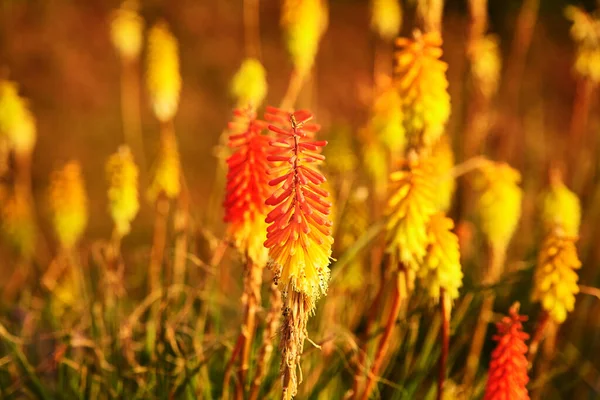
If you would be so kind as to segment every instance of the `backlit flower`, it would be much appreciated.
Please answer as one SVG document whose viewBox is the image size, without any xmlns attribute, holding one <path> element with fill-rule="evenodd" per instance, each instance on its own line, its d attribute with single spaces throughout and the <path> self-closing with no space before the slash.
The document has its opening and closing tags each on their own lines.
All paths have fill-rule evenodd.
<svg viewBox="0 0 600 400">
<path fill-rule="evenodd" d="M 243 62 L 233 78 L 231 85 L 231 92 L 236 100 L 238 107 L 250 107 L 254 109 L 258 108 L 261 104 L 266 96 L 267 90 L 266 72 L 262 64 L 257 59 L 251 58 L 247 58 Z"/>
<path fill-rule="evenodd" d="M 378 33 L 381 38 L 388 40 L 392 40 L 399 32 L 402 22 L 402 8 L 399 0 L 372 0 L 371 5 L 371 26 L 374 31 Z"/>
<path fill-rule="evenodd" d="M 270 193 L 267 156 L 269 151 L 269 137 L 263 134 L 265 123 L 256 119 L 256 113 L 248 109 L 239 109 L 234 111 L 235 119 L 230 125 L 229 147 L 234 148 L 234 153 L 227 159 L 228 171 L 227 175 L 226 196 L 224 203 L 225 212 L 224 221 L 229 223 L 229 231 L 237 248 L 247 255 L 256 264 L 262 266 L 266 264 L 268 253 L 267 249 L 263 246 L 266 236 L 267 225 L 265 219 L 267 212 L 265 201 Z"/>
<path fill-rule="evenodd" d="M 571 191 L 567 188 L 558 174 L 554 174 L 551 178 L 550 188 L 542 195 L 542 219 L 546 231 L 550 231 L 560 227 L 566 236 L 575 237 L 579 235 L 579 228 L 581 220 L 581 212 L 580 201 L 576 194 Z"/>
<path fill-rule="evenodd" d="M 17 154 L 26 154 L 31 153 L 36 141 L 36 131 L 35 120 L 31 112 L 25 99 L 19 96 L 17 85 L 11 81 L 0 80 L 0 140 L 4 137 L 7 141 L 10 148 L 14 150 Z"/>
<path fill-rule="evenodd" d="M 171 130 L 166 130 L 161 133 L 158 156 L 154 170 L 154 175 L 148 193 L 149 199 L 154 202 L 160 194 L 170 199 L 173 199 L 179 195 L 181 188 L 180 176 L 181 172 L 181 168 L 175 133 Z"/>
<path fill-rule="evenodd" d="M 138 169 L 133 159 L 133 155 L 128 147 L 122 146 L 115 154 L 111 155 L 107 162 L 106 169 L 107 179 L 109 184 L 108 195 L 110 213 L 114 222 L 117 233 L 121 236 L 126 235 L 130 230 L 130 224 L 137 214 L 139 210 L 138 177 Z"/>
<path fill-rule="evenodd" d="M 118 51 L 120 55 L 126 59 L 131 60 L 138 58 L 142 46 L 144 22 L 138 13 L 139 3 L 135 0 L 125 0 L 118 9 L 114 11 L 111 17 L 111 22 L 110 31 L 113 44 Z"/>
<path fill-rule="evenodd" d="M 497 325 L 498 333 L 492 338 L 498 343 L 492 354 L 484 400 L 528 400 L 529 396 L 526 386 L 529 380 L 527 373 L 528 363 L 526 358 L 527 348 L 525 342 L 530 336 L 523 331 L 522 321 L 527 321 L 527 317 L 518 315 L 518 305 L 511 307 L 508 316 L 503 318 Z"/>
</svg>

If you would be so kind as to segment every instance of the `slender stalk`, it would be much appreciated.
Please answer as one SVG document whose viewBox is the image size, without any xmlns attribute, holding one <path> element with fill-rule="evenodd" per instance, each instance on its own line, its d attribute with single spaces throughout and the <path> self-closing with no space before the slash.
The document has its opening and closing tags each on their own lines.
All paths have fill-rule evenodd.
<svg viewBox="0 0 600 400">
<path fill-rule="evenodd" d="M 146 171 L 145 155 L 141 130 L 140 95 L 138 60 L 130 60 L 123 57 L 121 59 L 121 108 L 123 129 L 125 141 L 131 149 L 140 166 L 140 171 Z"/>
<path fill-rule="evenodd" d="M 379 372 L 388 349 L 393 330 L 395 326 L 395 322 L 400 311 L 402 303 L 402 297 L 406 289 L 406 273 L 403 269 L 397 275 L 395 282 L 391 308 L 383 334 L 378 344 L 374 360 L 369 374 L 368 375 L 365 390 L 360 398 L 363 400 L 367 400 L 375 386 L 376 381 L 375 379 Z"/>
<path fill-rule="evenodd" d="M 440 308 L 442 320 L 441 339 L 441 352 L 439 364 L 439 374 L 438 385 L 437 400 L 443 400 L 443 390 L 446 374 L 446 368 L 449 349 L 450 329 L 450 316 L 451 310 L 450 299 L 444 289 L 440 289 Z"/>
<path fill-rule="evenodd" d="M 235 346 L 233 350 L 230 358 L 227 364 L 224 372 L 224 376 L 222 394 L 222 399 L 229 399 L 229 383 L 231 378 L 233 365 L 234 365 L 240 353 L 242 344 L 243 336 L 239 335 Z"/>
<path fill-rule="evenodd" d="M 261 58 L 260 33 L 259 25 L 260 13 L 259 0 L 244 0 L 243 13 L 244 22 L 246 55 L 249 57 Z"/>
<path fill-rule="evenodd" d="M 286 92 L 279 108 L 285 110 L 291 109 L 294 105 L 302 88 L 305 78 L 305 74 L 301 74 L 298 70 L 293 70 L 288 85 Z"/>
<path fill-rule="evenodd" d="M 167 232 L 167 223 L 169 208 L 169 202 L 165 195 L 161 192 L 156 201 L 154 230 L 151 253 L 150 259 L 149 278 L 149 292 L 152 293 L 159 289 L 161 285 L 162 265 L 164 257 L 164 252 L 166 244 Z"/>
<path fill-rule="evenodd" d="M 567 148 L 569 152 L 568 156 L 569 164 L 574 168 L 570 172 L 571 182 L 575 191 L 579 192 L 585 183 L 586 178 L 589 176 L 589 168 L 586 163 L 578 162 L 580 156 L 586 145 L 590 145 L 585 140 L 586 130 L 588 123 L 591 102 L 594 91 L 594 85 L 589 79 L 581 78 L 577 81 L 576 91 L 572 114 L 569 139 L 570 142 Z M 588 168 L 588 172 L 583 169 Z"/>
<path fill-rule="evenodd" d="M 282 303 L 281 293 L 277 286 L 273 283 L 270 288 L 270 308 L 266 318 L 266 327 L 263 336 L 263 341 L 257 357 L 257 365 L 255 375 L 252 381 L 249 398 L 251 400 L 257 400 L 259 394 L 260 386 L 266 374 L 271 356 L 273 352 L 273 340 L 279 328 Z"/>
<path fill-rule="evenodd" d="M 243 389 L 245 384 L 250 362 L 249 361 L 251 349 L 256 327 L 256 312 L 261 302 L 261 296 L 260 291 L 262 283 L 262 268 L 258 265 L 254 264 L 248 256 L 245 274 L 244 285 L 244 294 L 242 300 L 245 306 L 245 315 L 241 333 L 242 339 L 241 349 L 240 368 L 238 373 L 240 384 L 238 388 L 242 388 L 242 392 L 237 395 L 243 397 Z"/>
<path fill-rule="evenodd" d="M 175 249 L 173 269 L 173 284 L 184 284 L 186 275 L 186 270 L 188 247 L 189 206 L 189 200 L 187 188 L 184 188 L 178 198 L 178 206 L 174 216 L 174 220 L 173 224 L 176 237 L 175 242 Z"/>
<path fill-rule="evenodd" d="M 539 346 L 541 342 L 544 338 L 550 320 L 548 312 L 543 311 L 539 317 L 532 339 L 529 346 L 528 354 L 528 358 L 529 368 L 532 368 Z"/>
<path fill-rule="evenodd" d="M 546 326 L 547 336 L 544 342 L 542 358 L 540 362 L 535 375 L 538 379 L 547 380 L 547 373 L 552 361 L 552 359 L 555 353 L 556 347 L 557 329 L 558 327 L 555 323 L 551 322 Z M 532 394 L 531 397 L 532 400 L 538 400 L 542 398 L 546 385 L 542 382 Z"/>
</svg>

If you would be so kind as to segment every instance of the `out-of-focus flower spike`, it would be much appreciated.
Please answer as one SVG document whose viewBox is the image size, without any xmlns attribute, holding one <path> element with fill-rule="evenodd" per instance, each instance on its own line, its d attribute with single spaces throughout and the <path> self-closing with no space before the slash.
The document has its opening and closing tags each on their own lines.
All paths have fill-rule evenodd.
<svg viewBox="0 0 600 400">
<path fill-rule="evenodd" d="M 114 46 L 122 57 L 127 60 L 134 60 L 138 58 L 142 48 L 143 37 L 144 21 L 138 13 L 139 5 L 138 1 L 134 0 L 125 0 L 118 9 L 113 12 L 111 16 L 111 24 L 110 28 L 111 38 Z"/>
<path fill-rule="evenodd" d="M 182 84 L 179 67 L 179 50 L 177 41 L 164 21 L 160 21 L 153 26 L 150 30 L 148 38 L 147 69 L 147 85 L 151 100 L 152 107 L 155 115 L 161 122 L 166 122 L 171 120 L 177 112 L 179 101 L 179 97 Z"/>
<path fill-rule="evenodd" d="M 530 336 L 523 331 L 522 322 L 526 321 L 527 317 L 518 315 L 518 302 L 509 310 L 509 316 L 503 318 L 497 325 L 497 334 L 492 338 L 498 343 L 493 351 L 489 369 L 488 379 L 485 391 L 484 400 L 530 400 L 526 386 L 529 380 L 527 373 L 528 363 L 526 358 L 527 348 L 525 342 Z"/>
<path fill-rule="evenodd" d="M 571 30 L 571 36 L 577 46 L 576 51 L 576 57 L 573 69 L 578 76 L 589 79 L 595 83 L 600 82 L 600 20 L 597 16 L 586 13 L 583 9 L 573 6 L 568 6 L 565 10 L 566 17 L 573 22 Z"/>
<path fill-rule="evenodd" d="M 498 87 L 502 64 L 502 60 L 499 47 L 499 38 L 495 35 L 487 35 L 475 39 L 468 50 L 471 63 L 471 67 L 472 89 L 480 92 L 485 100 L 489 100 L 496 94 Z"/>
<path fill-rule="evenodd" d="M 225 200 L 223 204 L 225 211 L 224 221 L 229 223 L 229 232 L 233 239 L 235 246 L 251 259 L 254 265 L 262 266 L 266 265 L 269 251 L 262 245 L 266 239 L 267 224 L 265 220 L 267 209 L 265 202 L 270 192 L 269 182 L 270 178 L 267 173 L 269 166 L 267 159 L 270 149 L 269 144 L 270 138 L 262 133 L 265 128 L 265 123 L 256 119 L 256 113 L 247 107 L 236 112 L 236 124 L 243 126 L 242 133 L 232 132 L 229 139 L 229 146 L 234 149 L 234 153 L 227 159 L 228 170 Z"/>
<path fill-rule="evenodd" d="M 35 119 L 31 112 L 25 99 L 18 95 L 18 86 L 13 82 L 4 80 L 0 80 L 0 138 L 3 137 L 7 140 L 9 147 L 18 154 L 30 154 L 33 150 L 36 140 L 36 132 Z"/>
<path fill-rule="evenodd" d="M 432 148 L 431 158 L 435 176 L 437 189 L 436 194 L 436 203 L 438 210 L 446 212 L 450 208 L 456 185 L 455 179 L 451 175 L 451 171 L 454 166 L 454 155 L 449 136 L 445 133 Z"/>
<path fill-rule="evenodd" d="M 447 90 L 448 84 L 446 76 L 447 64 L 440 60 L 442 40 L 439 32 L 431 32 L 423 35 L 416 30 L 413 39 L 400 38 L 395 41 L 397 47 L 395 73 L 395 83 L 403 103 L 404 125 L 409 143 L 413 146 L 431 146 L 443 134 L 445 126 L 450 114 L 450 98 Z"/>
<path fill-rule="evenodd" d="M 115 225 L 116 232 L 121 237 L 129 233 L 132 220 L 134 219 L 139 210 L 138 175 L 138 168 L 134 161 L 133 156 L 130 150 L 127 146 L 121 146 L 118 151 L 109 157 L 106 166 L 106 172 L 109 185 L 108 194 L 109 206 L 109 210 Z"/>
<path fill-rule="evenodd" d="M 382 38 L 391 41 L 400 31 L 402 23 L 402 8 L 399 0 L 371 0 L 371 28 Z"/>
<path fill-rule="evenodd" d="M 163 194 L 169 199 L 174 199 L 179 195 L 181 188 L 181 168 L 178 148 L 175 133 L 171 130 L 166 130 L 160 134 L 159 152 L 154 169 L 154 174 L 152 182 L 148 191 L 148 197 L 150 201 L 155 202 L 159 195 Z"/>
<path fill-rule="evenodd" d="M 32 200 L 28 198 L 22 190 L 16 190 L 11 193 L 0 184 L 0 226 L 4 235 L 20 254 L 26 258 L 30 257 L 34 254 L 37 229 L 35 222 Z"/>
<path fill-rule="evenodd" d="M 49 204 L 54 228 L 61 246 L 65 249 L 70 249 L 76 245 L 86 227 L 88 219 L 87 200 L 80 164 L 76 161 L 72 161 L 52 173 L 49 191 Z"/>
<path fill-rule="evenodd" d="M 248 107 L 256 109 L 261 105 L 266 95 L 267 91 L 266 71 L 258 59 L 250 58 L 246 58 L 243 62 L 233 78 L 231 85 L 231 93 L 236 100 L 237 106 L 241 108 Z"/>
<path fill-rule="evenodd" d="M 328 25 L 328 12 L 326 4 L 324 0 L 284 0 L 282 7 L 281 24 L 285 31 L 287 46 L 289 52 L 296 70 L 302 75 L 308 73 L 312 67 L 317 53 L 320 40 Z"/>
</svg>

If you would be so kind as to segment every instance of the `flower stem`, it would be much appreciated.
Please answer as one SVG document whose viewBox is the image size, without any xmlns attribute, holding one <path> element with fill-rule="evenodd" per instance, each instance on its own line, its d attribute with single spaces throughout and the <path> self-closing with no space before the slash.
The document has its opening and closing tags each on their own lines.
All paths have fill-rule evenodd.
<svg viewBox="0 0 600 400">
<path fill-rule="evenodd" d="M 437 400 L 443 400 L 443 390 L 446 374 L 446 368 L 449 349 L 450 327 L 450 316 L 451 310 L 450 299 L 445 290 L 441 288 L 440 293 L 440 308 L 442 320 L 441 339 L 441 352 L 439 364 L 439 374 L 438 385 Z"/>
</svg>

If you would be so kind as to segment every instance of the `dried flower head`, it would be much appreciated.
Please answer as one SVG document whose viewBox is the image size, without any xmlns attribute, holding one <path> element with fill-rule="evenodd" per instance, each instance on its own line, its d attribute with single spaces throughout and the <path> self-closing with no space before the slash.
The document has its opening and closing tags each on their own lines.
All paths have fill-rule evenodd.
<svg viewBox="0 0 600 400">
<path fill-rule="evenodd" d="M 431 153 L 432 163 L 437 187 L 435 200 L 438 210 L 445 212 L 450 208 L 456 185 L 455 179 L 451 175 L 451 171 L 454 166 L 454 153 L 451 144 L 450 139 L 448 135 L 443 135 L 435 144 L 432 148 Z"/>
<path fill-rule="evenodd" d="M 171 120 L 174 116 L 178 108 L 179 98 L 182 83 L 179 68 L 179 52 L 177 40 L 172 34 L 164 21 L 156 23 L 151 29 L 148 38 L 147 69 L 147 85 L 151 100 L 152 107 L 155 115 L 162 123 Z"/>
<path fill-rule="evenodd" d="M 502 252 L 506 249 L 517 227 L 521 214 L 522 190 L 518 185 L 521 179 L 520 173 L 505 163 L 488 162 L 482 167 L 479 175 L 474 182 L 478 195 L 476 208 L 478 212 L 482 230 L 487 237 L 492 246 Z"/>
<path fill-rule="evenodd" d="M 263 101 L 267 93 L 267 89 L 266 72 L 262 64 L 257 59 L 251 58 L 246 58 L 243 62 L 233 78 L 231 85 L 231 93 L 236 100 L 237 106 L 241 108 L 248 107 L 255 109 L 259 107 Z"/>
<path fill-rule="evenodd" d="M 228 145 L 236 151 L 227 159 L 228 171 L 227 175 L 226 196 L 223 205 L 225 209 L 224 221 L 229 223 L 229 232 L 233 239 L 235 246 L 251 259 L 255 265 L 263 266 L 267 263 L 268 252 L 263 244 L 266 239 L 267 226 L 265 219 L 267 212 L 265 201 L 270 193 L 268 170 L 269 137 L 263 134 L 266 124 L 256 119 L 256 113 L 248 108 L 234 111 L 235 120 L 228 126 L 231 132 Z"/>
<path fill-rule="evenodd" d="M 546 231 L 551 231 L 560 227 L 566 236 L 575 237 L 579 235 L 579 228 L 581 220 L 581 210 L 579 198 L 565 186 L 558 172 L 553 172 L 551 177 L 550 188 L 542 195 L 542 220 L 545 227 Z"/>
<path fill-rule="evenodd" d="M 450 114 L 450 98 L 447 90 L 448 84 L 446 76 L 447 64 L 440 60 L 442 53 L 442 39 L 439 32 L 421 34 L 417 31 L 412 39 L 404 38 L 399 38 L 395 41 L 397 47 L 395 73 L 395 82 L 403 102 L 404 124 L 408 139 L 412 144 L 429 146 L 434 143 L 442 134 Z"/>
<path fill-rule="evenodd" d="M 463 274 L 461 269 L 458 237 L 451 231 L 454 227 L 454 222 L 442 213 L 437 213 L 430 218 L 427 228 L 428 238 L 427 252 L 425 256 L 422 264 L 418 271 L 419 276 L 430 297 L 436 301 L 440 298 L 440 288 L 444 290 L 452 301 L 459 296 L 459 289 L 462 285 Z"/>
<path fill-rule="evenodd" d="M 138 175 L 138 168 L 134 161 L 133 156 L 130 150 L 127 146 L 121 146 L 116 153 L 110 156 L 106 165 L 106 171 L 109 187 L 108 192 L 109 210 L 115 225 L 116 232 L 122 237 L 130 232 L 130 224 L 137 214 L 139 210 Z"/>
<path fill-rule="evenodd" d="M 560 324 L 565 321 L 568 313 L 574 309 L 575 301 L 575 295 L 579 292 L 577 271 L 581 266 L 581 262 L 579 261 L 575 244 L 577 238 L 564 236 L 560 231 L 552 231 L 547 236 L 540 251 L 534 277 L 534 285 L 532 299 L 541 303 L 542 307 L 554 321 Z"/>
<path fill-rule="evenodd" d="M 399 0 L 371 0 L 371 28 L 382 38 L 386 40 L 392 40 L 397 36 L 400 30 L 402 22 L 402 8 Z"/>
<path fill-rule="evenodd" d="M 36 131 L 35 120 L 31 112 L 25 99 L 19 96 L 17 85 L 13 82 L 0 80 L 0 137 L 5 137 L 10 148 L 18 154 L 31 154 L 36 141 Z"/>
<path fill-rule="evenodd" d="M 88 218 L 87 202 L 88 202 L 80 165 L 77 161 L 70 161 L 61 168 L 53 172 L 51 179 L 49 190 L 49 204 L 53 223 L 59 242 L 63 248 L 70 249 L 77 243 L 86 227 Z"/>
<path fill-rule="evenodd" d="M 285 31 L 287 46 L 289 52 L 296 70 L 302 75 L 308 73 L 312 67 L 317 53 L 320 40 L 327 27 L 328 22 L 327 9 L 325 2 L 322 0 L 284 0 L 282 7 L 281 24 Z"/>
<path fill-rule="evenodd" d="M 138 58 L 142 47 L 143 37 L 144 21 L 138 13 L 139 5 L 138 0 L 125 0 L 118 9 L 112 13 L 110 31 L 113 44 L 119 53 L 121 57 L 127 60 L 134 60 Z"/>
<path fill-rule="evenodd" d="M 433 167 L 428 159 L 418 157 L 412 151 L 404 162 L 403 169 L 391 174 L 391 181 L 395 187 L 388 201 L 386 213 L 389 217 L 386 227 L 387 231 L 386 239 L 387 243 L 386 251 L 397 257 L 394 259 L 415 270 L 419 267 L 426 253 L 428 242 L 427 226 L 432 215 L 436 213 L 435 198 L 435 182 L 433 178 Z"/>
<path fill-rule="evenodd" d="M 327 291 L 329 275 L 329 264 L 333 239 L 331 235 L 332 223 L 329 218 L 331 203 L 327 200 L 329 193 L 320 187 L 326 179 L 317 169 L 316 165 L 325 159 L 320 153 L 320 149 L 328 143 L 324 141 L 315 141 L 314 136 L 319 129 L 318 125 L 311 123 L 312 115 L 306 111 L 297 111 L 291 114 L 275 108 L 267 108 L 266 119 L 275 124 L 268 126 L 278 137 L 270 142 L 276 152 L 266 158 L 281 165 L 268 171 L 273 178 L 268 184 L 277 188 L 267 200 L 266 204 L 275 208 L 269 213 L 265 221 L 269 224 L 265 245 L 269 250 L 272 267 L 284 294 L 290 292 L 301 292 L 307 296 L 311 305 L 309 311 L 313 309 L 316 300 Z M 286 129 L 278 127 L 287 125 Z"/>
<path fill-rule="evenodd" d="M 171 130 L 166 130 L 161 133 L 159 148 L 159 152 L 154 170 L 154 174 L 152 182 L 148 191 L 148 196 L 150 200 L 154 202 L 157 198 L 161 194 L 170 199 L 177 197 L 181 189 L 181 168 L 178 148 L 175 133 Z"/>
<path fill-rule="evenodd" d="M 503 318 L 497 325 L 498 333 L 492 338 L 498 343 L 492 354 L 484 400 L 530 400 L 526 386 L 529 380 L 527 373 L 528 363 L 526 358 L 527 348 L 525 342 L 530 336 L 523 331 L 522 321 L 527 321 L 527 317 L 518 315 L 518 302 L 509 310 L 509 316 Z"/>
<path fill-rule="evenodd" d="M 497 92 L 502 64 L 502 60 L 499 47 L 499 38 L 495 35 L 485 35 L 474 40 L 469 49 L 469 54 L 471 70 L 472 88 L 480 92 L 485 99 L 491 99 Z"/>
<path fill-rule="evenodd" d="M 596 16 L 591 15 L 587 13 L 582 9 L 574 6 L 568 6 L 565 10 L 566 17 L 573 22 L 571 30 L 571 36 L 576 44 L 576 59 L 574 65 L 574 70 L 577 75 L 583 78 L 587 78 L 596 83 L 600 82 L 600 19 Z"/>
</svg>

